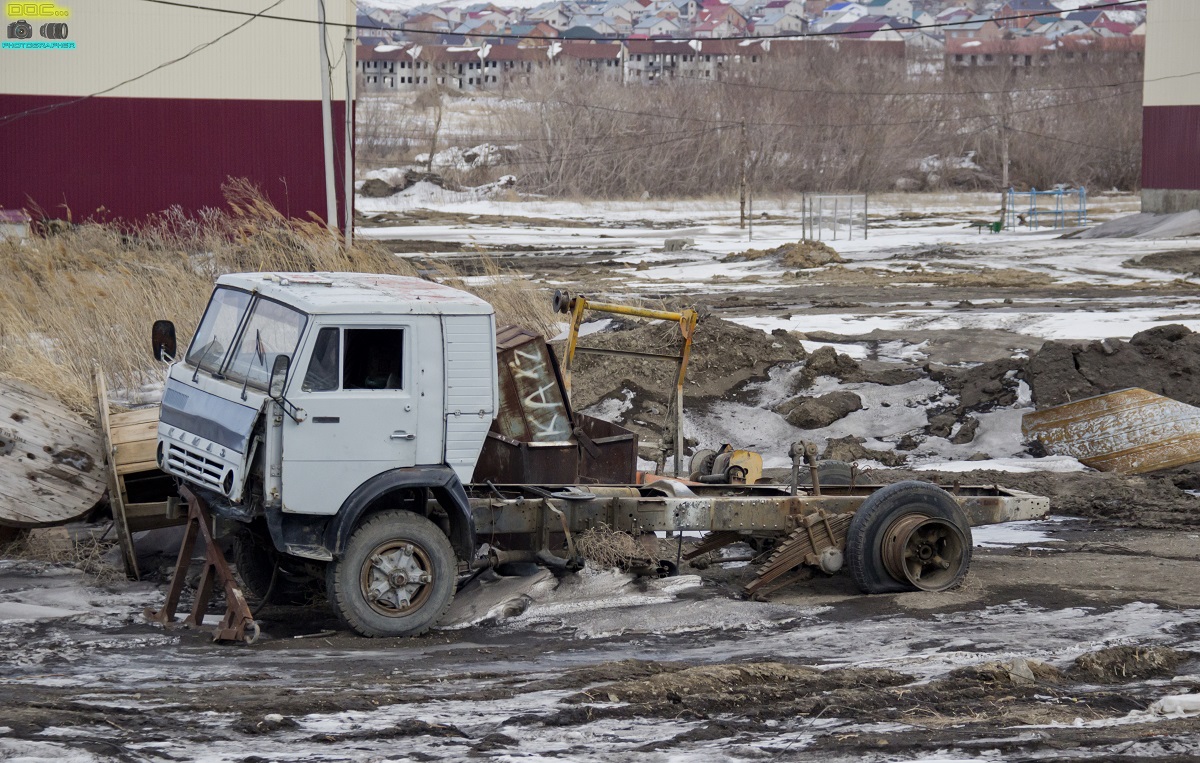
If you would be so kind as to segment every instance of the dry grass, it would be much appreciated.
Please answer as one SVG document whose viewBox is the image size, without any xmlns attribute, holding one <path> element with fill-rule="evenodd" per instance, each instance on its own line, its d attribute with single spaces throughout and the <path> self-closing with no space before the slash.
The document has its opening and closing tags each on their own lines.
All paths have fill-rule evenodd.
<svg viewBox="0 0 1200 763">
<path fill-rule="evenodd" d="M 45 563 L 72 567 L 93 578 L 98 584 L 110 583 L 126 580 L 125 574 L 122 569 L 107 562 L 104 557 L 117 543 L 113 540 L 105 540 L 92 536 L 71 538 L 61 527 L 29 531 L 7 544 L 0 547 L 0 558 Z"/>
<path fill-rule="evenodd" d="M 586 560 L 601 569 L 626 569 L 636 563 L 644 562 L 650 555 L 645 547 L 640 544 L 633 536 L 628 533 L 611 529 L 605 523 L 600 524 L 577 535 L 575 540 L 578 553 Z"/>
<path fill-rule="evenodd" d="M 94 409 L 91 374 L 96 364 L 104 370 L 110 388 L 132 390 L 162 379 L 162 367 L 151 358 L 149 329 L 155 319 L 171 319 L 180 330 L 180 345 L 184 347 L 207 302 L 215 277 L 228 272 L 279 271 L 343 271 L 417 275 L 411 265 L 375 242 L 359 240 L 349 249 L 319 223 L 286 219 L 247 183 L 234 181 L 225 188 L 230 210 L 209 212 L 195 219 L 171 210 L 137 227 L 86 223 L 46 237 L 28 240 L 0 239 L 0 278 L 6 286 L 0 293 L 0 376 L 15 378 L 53 393 L 78 412 L 91 416 Z M 547 296 L 521 278 L 508 277 L 492 262 L 493 277 L 483 287 L 465 286 L 496 305 L 498 324 L 518 322 L 540 332 L 554 325 Z M 461 285 L 459 276 L 448 269 L 446 281 Z"/>
</svg>

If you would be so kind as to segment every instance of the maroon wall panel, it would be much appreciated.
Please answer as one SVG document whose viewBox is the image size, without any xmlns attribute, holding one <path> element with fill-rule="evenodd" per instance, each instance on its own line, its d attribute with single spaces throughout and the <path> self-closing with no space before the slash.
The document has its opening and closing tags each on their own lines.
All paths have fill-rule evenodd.
<svg viewBox="0 0 1200 763">
<path fill-rule="evenodd" d="M 1148 106 L 1143 109 L 1143 154 L 1142 187 L 1151 189 L 1200 190 L 1200 105 L 1194 106 Z"/>
<path fill-rule="evenodd" d="M 324 219 L 326 211 L 320 101 L 91 98 L 13 120 L 4 117 L 73 100 L 68 97 L 0 94 L 0 145 L 5 148 L 0 170 L 0 208 L 28 208 L 36 203 L 51 217 L 65 217 L 67 207 L 76 221 L 92 218 L 138 220 L 177 204 L 190 213 L 206 207 L 226 207 L 220 186 L 230 177 L 250 178 L 283 212 L 293 217 L 307 217 L 310 210 Z M 333 103 L 339 218 L 342 214 L 342 102 Z"/>
</svg>

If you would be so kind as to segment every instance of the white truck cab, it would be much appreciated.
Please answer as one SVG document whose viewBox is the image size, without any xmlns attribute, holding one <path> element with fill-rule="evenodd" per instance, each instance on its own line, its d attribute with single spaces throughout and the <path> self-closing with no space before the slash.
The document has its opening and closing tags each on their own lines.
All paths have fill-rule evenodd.
<svg viewBox="0 0 1200 763">
<path fill-rule="evenodd" d="M 417 278 L 353 273 L 245 273 L 221 276 L 186 354 L 169 369 L 158 432 L 158 463 L 163 470 L 183 480 L 221 516 L 263 526 L 278 553 L 330 563 L 329 587 L 335 588 L 337 560 L 344 557 L 362 518 L 388 507 L 423 507 L 428 490 L 443 508 L 444 517 L 404 511 L 438 531 L 442 539 L 425 538 L 425 547 L 448 542 L 463 560 L 474 553 L 473 523 L 463 484 L 470 479 L 498 406 L 494 311 L 489 304 L 465 292 Z M 338 610 L 356 629 L 378 635 L 393 633 L 427 585 L 418 580 L 436 577 L 440 548 L 412 548 L 412 538 L 391 550 L 366 549 L 383 561 L 373 565 L 358 562 L 352 576 L 379 577 L 376 597 L 358 613 Z M 391 620 L 380 625 L 360 622 L 372 614 Z M 453 586 L 455 569 L 441 571 Z M 371 581 L 364 578 L 365 599 L 371 596 Z"/>
</svg>

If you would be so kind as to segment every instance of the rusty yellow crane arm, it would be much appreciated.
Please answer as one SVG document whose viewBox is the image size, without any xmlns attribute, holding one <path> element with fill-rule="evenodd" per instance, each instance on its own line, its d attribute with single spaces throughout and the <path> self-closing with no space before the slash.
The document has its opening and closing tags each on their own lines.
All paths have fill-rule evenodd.
<svg viewBox="0 0 1200 763">
<path fill-rule="evenodd" d="M 569 396 L 571 389 L 572 367 L 576 353 L 615 355 L 620 356 L 670 360 L 678 363 L 674 396 L 674 407 L 676 417 L 674 459 L 673 465 L 676 476 L 681 475 L 683 444 L 683 389 L 693 336 L 699 320 L 698 312 L 690 308 L 676 312 L 587 300 L 583 295 L 572 295 L 568 292 L 556 291 L 553 298 L 554 311 L 571 316 L 568 332 L 567 348 L 563 362 L 563 383 Z M 679 325 L 684 344 L 678 355 L 584 347 L 578 344 L 578 335 L 585 311 L 592 311 L 671 322 Z"/>
</svg>

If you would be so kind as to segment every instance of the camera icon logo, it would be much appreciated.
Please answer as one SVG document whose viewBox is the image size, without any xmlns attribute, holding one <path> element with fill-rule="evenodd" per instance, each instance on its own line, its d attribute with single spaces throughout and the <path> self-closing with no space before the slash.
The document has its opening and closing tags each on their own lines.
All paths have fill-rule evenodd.
<svg viewBox="0 0 1200 763">
<path fill-rule="evenodd" d="M 26 20 L 22 19 L 7 24 L 7 37 L 10 39 L 27 40 L 32 38 L 33 34 L 33 28 Z"/>
<path fill-rule="evenodd" d="M 44 39 L 55 40 L 66 40 L 68 33 L 68 25 L 65 23 L 58 22 L 54 23 L 46 23 L 41 25 L 39 32 Z"/>
</svg>

